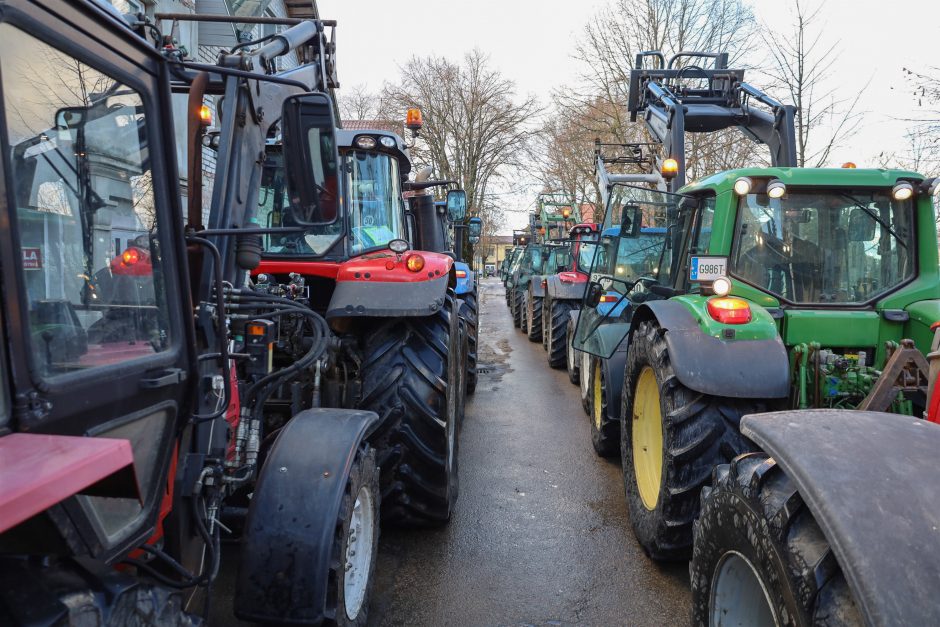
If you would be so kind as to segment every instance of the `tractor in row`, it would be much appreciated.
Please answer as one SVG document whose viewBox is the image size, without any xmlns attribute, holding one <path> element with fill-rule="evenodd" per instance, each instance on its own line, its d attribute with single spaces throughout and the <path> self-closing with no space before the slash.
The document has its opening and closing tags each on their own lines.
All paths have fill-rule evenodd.
<svg viewBox="0 0 940 627">
<path fill-rule="evenodd" d="M 936 604 L 910 602 L 931 597 L 924 574 L 937 572 L 940 543 L 935 533 L 937 482 L 923 481 L 938 443 L 936 373 L 936 330 L 940 315 L 940 292 L 933 197 L 938 182 L 908 170 L 796 168 L 792 107 L 778 103 L 743 81 L 743 70 L 727 69 L 727 55 L 715 54 L 678 55 L 667 63 L 660 53 L 644 53 L 632 71 L 629 107 L 634 120 L 640 116 L 664 149 L 654 171 L 638 174 L 639 180 L 611 182 L 600 244 L 609 254 L 597 254 L 576 330 L 575 347 L 602 361 L 624 354 L 623 375 L 605 382 L 621 389 L 619 407 L 606 406 L 600 421 L 618 424 L 625 494 L 635 535 L 651 559 L 690 559 L 694 624 L 807 624 L 821 621 L 876 624 L 931 624 L 940 620 Z M 719 172 L 686 185 L 684 134 L 737 127 L 769 147 L 771 166 Z M 637 241 L 647 229 L 664 229 L 654 267 L 645 267 Z M 618 274 L 625 259 L 638 269 Z"/>
</svg>

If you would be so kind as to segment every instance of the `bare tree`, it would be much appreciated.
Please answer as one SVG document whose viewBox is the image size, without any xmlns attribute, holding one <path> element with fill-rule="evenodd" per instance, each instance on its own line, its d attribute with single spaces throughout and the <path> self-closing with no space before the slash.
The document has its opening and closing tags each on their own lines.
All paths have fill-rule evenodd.
<svg viewBox="0 0 940 627">
<path fill-rule="evenodd" d="M 381 98 L 388 108 L 399 112 L 414 106 L 422 110 L 425 123 L 420 140 L 411 152 L 414 159 L 431 165 L 440 178 L 457 180 L 466 191 L 469 210 L 484 217 L 484 234 L 491 234 L 502 222 L 502 209 L 487 195 L 494 184 L 515 169 L 525 167 L 524 148 L 535 131 L 531 120 L 541 112 L 533 97 L 515 98 L 515 83 L 490 66 L 488 56 L 478 49 L 466 54 L 460 63 L 439 57 L 414 57 L 402 67 L 399 82 L 385 85 Z"/>
<path fill-rule="evenodd" d="M 341 120 L 374 120 L 382 118 L 384 113 L 382 99 L 378 94 L 369 91 L 366 85 L 358 84 L 347 90 L 342 90 L 338 95 L 338 104 Z"/>
<path fill-rule="evenodd" d="M 630 122 L 627 106 L 630 74 L 638 51 L 661 50 L 666 56 L 687 50 L 727 52 L 734 63 L 750 51 L 756 28 L 753 12 L 740 0 L 615 0 L 589 21 L 575 47 L 574 58 L 582 62 L 585 72 L 580 82 L 557 90 L 553 98 L 559 118 L 549 122 L 543 130 L 541 142 L 548 147 L 543 153 L 541 177 L 550 191 L 587 190 L 591 202 L 599 196 L 593 174 L 593 142 L 595 137 L 606 143 L 651 141 L 644 125 Z M 689 134 L 687 164 L 690 176 L 719 169 L 743 166 L 753 161 L 755 147 L 736 132 L 703 135 Z"/>
<path fill-rule="evenodd" d="M 768 26 L 764 29 L 770 57 L 767 74 L 779 90 L 785 92 L 796 109 L 795 126 L 796 133 L 797 165 L 801 167 L 820 167 L 827 163 L 832 150 L 840 146 L 858 131 L 863 115 L 857 108 L 867 85 L 863 86 L 851 96 L 841 96 L 835 87 L 829 87 L 832 63 L 838 56 L 838 41 L 830 43 L 823 40 L 824 29 L 816 27 L 820 17 L 821 4 L 814 8 L 807 8 L 801 0 L 793 0 L 793 21 L 791 30 L 784 33 Z"/>
</svg>

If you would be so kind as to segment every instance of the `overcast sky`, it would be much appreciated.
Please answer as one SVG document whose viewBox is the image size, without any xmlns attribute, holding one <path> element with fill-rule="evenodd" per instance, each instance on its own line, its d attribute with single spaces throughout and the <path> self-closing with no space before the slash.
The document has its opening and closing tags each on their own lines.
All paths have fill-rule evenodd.
<svg viewBox="0 0 940 627">
<path fill-rule="evenodd" d="M 343 87 L 363 84 L 377 91 L 386 80 L 396 80 L 399 66 L 411 56 L 439 55 L 458 60 L 463 53 L 477 47 L 491 55 L 493 66 L 515 81 L 521 94 L 533 94 L 547 104 L 553 89 L 576 82 L 580 64 L 571 58 L 575 41 L 590 16 L 609 0 L 444 0 L 414 3 L 379 0 L 318 0 L 322 18 L 339 20 L 337 32 L 339 76 Z M 887 3 L 882 0 L 825 0 L 820 22 L 827 31 L 823 38 L 839 43 L 839 57 L 834 60 L 832 80 L 838 91 L 853 95 L 869 84 L 859 107 L 866 112 L 862 130 L 832 156 L 832 166 L 851 159 L 861 166 L 877 166 L 880 151 L 904 151 L 903 133 L 909 124 L 902 119 L 918 116 L 910 84 L 905 82 L 902 67 L 925 69 L 940 66 L 940 0 L 904 0 Z M 753 0 L 751 4 L 759 21 L 788 30 L 790 23 L 787 0 Z M 521 227 L 532 199 L 507 199 L 507 227 Z"/>
</svg>

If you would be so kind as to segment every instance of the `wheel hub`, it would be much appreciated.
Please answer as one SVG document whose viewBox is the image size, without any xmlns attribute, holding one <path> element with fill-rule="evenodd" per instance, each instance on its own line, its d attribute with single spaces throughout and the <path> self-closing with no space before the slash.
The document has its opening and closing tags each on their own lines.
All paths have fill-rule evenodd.
<svg viewBox="0 0 940 627">
<path fill-rule="evenodd" d="M 632 450 L 635 476 L 639 493 L 644 506 L 650 511 L 655 510 L 660 492 L 662 478 L 663 438 L 660 396 L 655 374 L 650 366 L 645 366 L 639 376 L 635 389 L 632 420 Z"/>
<path fill-rule="evenodd" d="M 774 614 L 769 596 L 762 580 L 751 562 L 741 554 L 735 551 L 728 551 L 719 561 L 713 576 L 709 605 L 710 625 L 780 625 Z"/>
<path fill-rule="evenodd" d="M 346 616 L 353 621 L 361 611 L 369 581 L 371 567 L 374 532 L 374 516 L 373 497 L 367 486 L 362 486 L 357 494 L 351 517 L 345 552 L 344 600 Z"/>
</svg>

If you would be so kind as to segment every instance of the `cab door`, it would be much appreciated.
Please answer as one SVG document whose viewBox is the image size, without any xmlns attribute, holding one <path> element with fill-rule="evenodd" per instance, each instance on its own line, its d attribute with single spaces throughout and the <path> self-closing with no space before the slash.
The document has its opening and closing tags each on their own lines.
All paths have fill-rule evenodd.
<svg viewBox="0 0 940 627">
<path fill-rule="evenodd" d="M 73 496 L 48 513 L 63 534 L 95 557 L 111 560 L 149 535 L 166 481 L 177 434 L 187 417 L 193 382 L 194 345 L 183 253 L 183 240 L 166 69 L 162 58 L 107 11 L 90 2 L 10 0 L 0 10 L 0 220 L 0 246 L 6 330 L 11 346 L 12 405 L 8 427 L 19 432 L 123 439 L 131 442 L 139 499 L 123 491 Z"/>
</svg>

